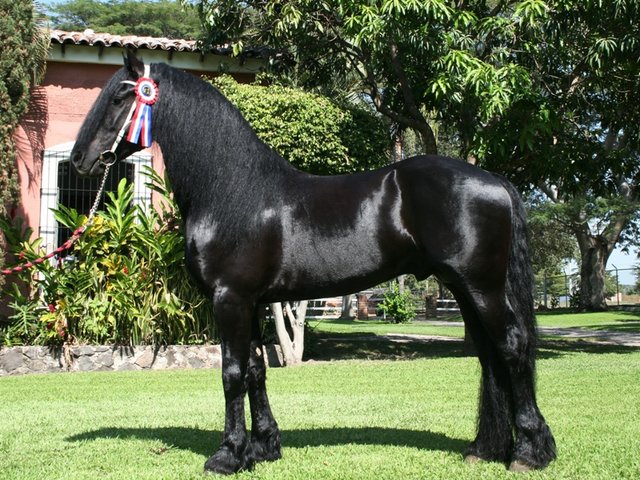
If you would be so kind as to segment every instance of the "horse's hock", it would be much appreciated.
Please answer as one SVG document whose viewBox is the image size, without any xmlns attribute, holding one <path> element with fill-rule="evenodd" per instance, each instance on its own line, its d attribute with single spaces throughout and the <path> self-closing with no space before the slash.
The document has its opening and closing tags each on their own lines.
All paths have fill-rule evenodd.
<svg viewBox="0 0 640 480">
<path fill-rule="evenodd" d="M 137 346 L 133 347 L 117 346 L 87 346 L 54 347 L 34 346 L 6 347 L 0 348 L 0 376 L 34 373 L 110 371 L 217 368 L 221 368 L 221 351 L 219 345 L 174 345 L 157 347 L 151 346 Z M 282 356 L 277 345 L 265 346 L 265 361 L 272 366 L 282 366 Z"/>
</svg>

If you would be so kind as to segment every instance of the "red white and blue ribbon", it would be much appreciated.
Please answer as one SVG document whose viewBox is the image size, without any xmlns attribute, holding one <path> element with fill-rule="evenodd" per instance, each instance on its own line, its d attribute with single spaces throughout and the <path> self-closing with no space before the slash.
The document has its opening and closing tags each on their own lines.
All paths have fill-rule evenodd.
<svg viewBox="0 0 640 480">
<path fill-rule="evenodd" d="M 136 96 L 136 106 L 132 117 L 128 134 L 126 140 L 132 143 L 138 143 L 145 148 L 150 147 L 152 142 L 151 134 L 152 122 L 152 110 L 151 106 L 157 102 L 159 92 L 157 84 L 150 78 L 147 72 L 149 66 L 146 66 L 144 76 L 139 78 L 135 85 L 134 89 Z"/>
</svg>

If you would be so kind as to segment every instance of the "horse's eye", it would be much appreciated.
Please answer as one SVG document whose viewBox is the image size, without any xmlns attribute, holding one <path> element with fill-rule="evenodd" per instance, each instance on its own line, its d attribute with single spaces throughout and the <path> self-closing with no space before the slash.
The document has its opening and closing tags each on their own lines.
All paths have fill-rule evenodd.
<svg viewBox="0 0 640 480">
<path fill-rule="evenodd" d="M 117 106 L 121 104 L 123 99 L 115 97 L 112 102 L 114 106 Z"/>
</svg>

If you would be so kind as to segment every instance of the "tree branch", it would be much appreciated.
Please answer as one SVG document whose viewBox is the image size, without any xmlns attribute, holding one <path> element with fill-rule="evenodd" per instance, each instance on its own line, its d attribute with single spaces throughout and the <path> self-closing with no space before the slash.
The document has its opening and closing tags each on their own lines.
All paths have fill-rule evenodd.
<svg viewBox="0 0 640 480">
<path fill-rule="evenodd" d="M 548 184 L 546 183 L 540 183 L 537 187 L 554 203 L 559 203 L 559 191 L 557 186 Z"/>
<path fill-rule="evenodd" d="M 390 47 L 390 57 L 393 70 L 398 80 L 402 94 L 404 98 L 407 109 L 410 115 L 423 122 L 426 122 L 420 111 L 414 96 L 413 92 L 398 54 L 398 47 L 395 42 L 391 42 Z"/>
</svg>

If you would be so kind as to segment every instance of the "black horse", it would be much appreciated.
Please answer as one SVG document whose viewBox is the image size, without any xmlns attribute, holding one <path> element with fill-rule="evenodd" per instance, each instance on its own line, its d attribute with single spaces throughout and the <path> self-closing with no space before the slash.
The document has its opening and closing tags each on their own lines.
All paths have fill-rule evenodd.
<svg viewBox="0 0 640 480">
<path fill-rule="evenodd" d="M 544 467 L 555 458 L 555 441 L 536 403 L 534 376 L 536 330 L 532 296 L 532 275 L 528 256 L 523 205 L 512 185 L 505 179 L 458 160 L 436 156 L 419 156 L 370 172 L 339 176 L 314 176 L 297 170 L 260 140 L 236 108 L 208 83 L 163 64 L 153 64 L 146 70 L 159 89 L 159 97 L 152 107 L 152 137 L 159 144 L 185 225 L 187 266 L 202 290 L 212 299 L 222 341 L 223 363 L 222 374 L 226 407 L 224 435 L 219 450 L 205 462 L 205 470 L 227 474 L 252 467 L 255 462 L 281 458 L 280 433 L 268 402 L 258 314 L 260 305 L 278 301 L 335 296 L 364 289 L 401 274 L 412 273 L 419 279 L 434 274 L 454 293 L 483 366 L 477 436 L 466 451 L 466 461 L 510 461 L 512 471 Z M 143 147 L 121 138 L 135 100 L 134 85 L 145 74 L 145 65 L 129 52 L 123 67 L 109 80 L 83 123 L 70 159 L 80 175 L 102 174 L 105 162 L 123 159 Z M 244 396 L 249 393 L 252 434 L 246 434 Z"/>
</svg>

